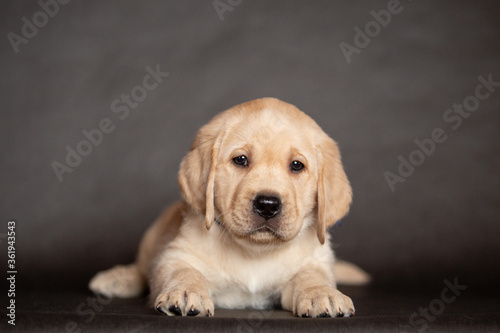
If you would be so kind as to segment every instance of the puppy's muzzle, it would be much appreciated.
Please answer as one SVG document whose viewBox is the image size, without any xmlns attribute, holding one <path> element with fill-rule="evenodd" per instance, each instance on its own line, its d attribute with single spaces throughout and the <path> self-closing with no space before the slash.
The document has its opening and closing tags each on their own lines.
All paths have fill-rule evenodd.
<svg viewBox="0 0 500 333">
<path fill-rule="evenodd" d="M 277 216 L 281 211 L 282 204 L 280 198 L 276 196 L 259 195 L 254 198 L 253 203 L 253 211 L 266 220 L 266 221 Z"/>
</svg>

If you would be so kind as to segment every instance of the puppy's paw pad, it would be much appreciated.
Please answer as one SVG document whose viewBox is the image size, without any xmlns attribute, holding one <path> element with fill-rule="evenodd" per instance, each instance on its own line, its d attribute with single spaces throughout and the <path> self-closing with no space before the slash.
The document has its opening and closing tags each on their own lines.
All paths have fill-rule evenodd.
<svg viewBox="0 0 500 333">
<path fill-rule="evenodd" d="M 193 307 L 188 311 L 187 316 L 198 316 L 200 313 L 201 312 L 197 309 Z"/>
<path fill-rule="evenodd" d="M 180 308 L 176 305 L 173 305 L 169 307 L 167 312 L 169 315 L 182 316 L 182 312 Z"/>
<path fill-rule="evenodd" d="M 160 303 L 156 304 L 156 307 L 155 307 L 157 311 L 165 315 L 168 315 L 167 310 L 161 301 Z"/>
<path fill-rule="evenodd" d="M 304 318 L 311 318 L 311 316 L 309 312 L 309 310 L 307 310 L 307 312 L 302 314 L 301 317 Z"/>
</svg>

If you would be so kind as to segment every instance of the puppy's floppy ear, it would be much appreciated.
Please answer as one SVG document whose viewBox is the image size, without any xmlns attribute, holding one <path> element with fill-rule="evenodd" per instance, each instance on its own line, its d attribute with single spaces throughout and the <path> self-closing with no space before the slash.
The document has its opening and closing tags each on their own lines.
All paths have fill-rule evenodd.
<svg viewBox="0 0 500 333">
<path fill-rule="evenodd" d="M 219 148 L 224 136 L 224 132 L 220 131 L 217 122 L 212 121 L 200 129 L 188 153 L 181 162 L 178 178 L 179 183 L 183 197 L 190 206 L 199 212 L 205 215 L 205 221 L 207 229 L 210 229 L 214 221 L 214 182 Z"/>
<path fill-rule="evenodd" d="M 319 241 L 324 245 L 325 239 L 325 235 L 327 227 L 334 224 L 342 218 L 348 212 L 350 204 L 352 200 L 352 190 L 346 175 L 343 169 L 339 150 L 336 143 L 325 134 L 321 145 L 318 146 L 318 195 L 318 216 L 317 233 Z"/>
</svg>

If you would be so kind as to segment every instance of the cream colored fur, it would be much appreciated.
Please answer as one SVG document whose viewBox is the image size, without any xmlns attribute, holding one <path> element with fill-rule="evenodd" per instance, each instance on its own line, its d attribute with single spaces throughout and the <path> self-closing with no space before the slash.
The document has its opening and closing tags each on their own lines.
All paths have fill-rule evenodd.
<svg viewBox="0 0 500 333">
<path fill-rule="evenodd" d="M 216 308 L 268 308 L 278 303 L 298 317 L 350 316 L 355 312 L 352 300 L 337 290 L 337 282 L 349 284 L 366 284 L 370 277 L 354 264 L 340 261 L 336 263 L 326 229 L 344 216 L 348 211 L 351 200 L 351 188 L 343 170 L 337 145 L 312 119 L 290 104 L 271 98 L 264 98 L 236 106 L 218 115 L 199 131 L 190 151 L 181 163 L 179 181 L 184 200 L 168 208 L 147 231 L 140 245 L 136 262 L 127 266 L 118 266 L 99 273 L 89 282 L 91 291 L 110 297 L 133 297 L 142 295 L 149 284 L 153 305 L 160 312 L 169 315 L 212 316 Z M 256 213 L 254 199 L 260 195 L 278 197 L 281 204 L 279 212 L 275 217 L 263 217 Z M 295 172 L 289 167 L 294 160 L 303 163 L 304 169 Z M 233 159 L 244 155 L 249 165 L 237 165 Z"/>
</svg>

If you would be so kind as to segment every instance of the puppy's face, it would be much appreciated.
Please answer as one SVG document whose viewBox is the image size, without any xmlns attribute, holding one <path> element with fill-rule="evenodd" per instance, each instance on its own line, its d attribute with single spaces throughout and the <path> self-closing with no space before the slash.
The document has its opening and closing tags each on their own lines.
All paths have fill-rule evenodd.
<svg viewBox="0 0 500 333">
<path fill-rule="evenodd" d="M 218 152 L 214 186 L 215 218 L 236 237 L 259 243 L 266 243 L 276 241 L 287 241 L 294 238 L 304 226 L 305 217 L 312 214 L 316 205 L 318 172 L 317 165 L 316 148 L 310 134 L 298 117 L 272 109 L 262 109 L 253 112 L 231 124 L 227 130 Z"/>
<path fill-rule="evenodd" d="M 264 98 L 239 105 L 220 114 L 199 131 L 190 151 L 181 164 L 179 175 L 180 186 L 185 199 L 193 208 L 205 215 L 207 229 L 215 220 L 231 233 L 239 242 L 262 243 L 281 243 L 295 238 L 304 228 L 315 227 L 321 244 L 325 242 L 325 228 L 334 223 L 347 213 L 351 199 L 351 188 L 342 167 L 337 146 L 312 119 L 291 105 L 276 99 Z"/>
</svg>

